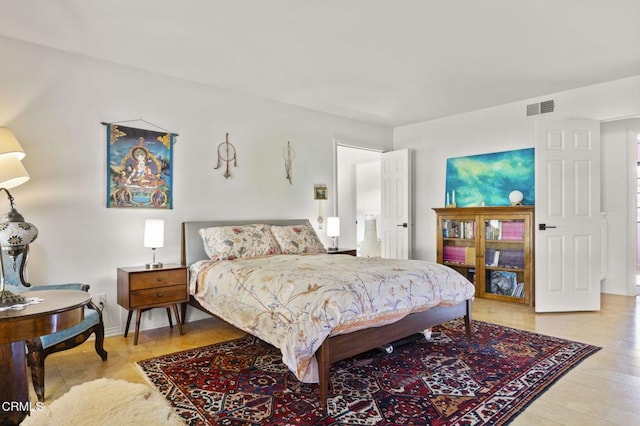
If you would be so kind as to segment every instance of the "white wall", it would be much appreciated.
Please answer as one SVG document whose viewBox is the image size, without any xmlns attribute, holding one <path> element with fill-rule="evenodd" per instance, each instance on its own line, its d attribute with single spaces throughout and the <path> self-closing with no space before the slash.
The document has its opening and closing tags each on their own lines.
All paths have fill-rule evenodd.
<svg viewBox="0 0 640 426">
<path fill-rule="evenodd" d="M 27 154 L 23 163 L 31 175 L 31 181 L 12 190 L 18 211 L 39 228 L 39 237 L 32 245 L 28 273 L 32 283 L 84 282 L 91 284 L 92 293 L 107 293 L 106 327 L 109 334 L 120 332 L 124 312 L 116 305 L 116 269 L 120 266 L 141 265 L 151 260 L 151 250 L 143 248 L 143 223 L 148 217 L 165 219 L 165 247 L 157 250 L 157 259 L 165 263 L 179 262 L 180 222 L 198 219 L 308 218 L 316 225 L 317 204 L 313 199 L 313 184 L 320 183 L 333 184 L 334 138 L 343 138 L 389 149 L 393 130 L 247 96 L 0 37 L 3 59 L 0 63 L 0 124 L 13 130 Z M 161 211 L 106 208 L 106 152 L 105 129 L 100 123 L 141 118 L 179 134 L 174 153 L 174 209 Z M 220 170 L 215 170 L 217 145 L 224 140 L 226 131 L 237 150 L 238 167 L 231 169 L 231 178 L 225 181 Z M 293 165 L 293 185 L 286 181 L 282 154 L 288 140 L 297 155 Z M 149 321 L 146 315 L 141 328 L 167 325 L 165 312 L 157 311 Z M 326 213 L 333 210 L 332 196 L 324 205 Z M 327 244 L 326 230 L 319 235 Z M 148 127 L 142 123 L 126 123 Z"/>
<path fill-rule="evenodd" d="M 556 100 L 556 112 L 543 116 L 547 118 L 581 118 L 599 120 L 606 120 L 618 117 L 625 117 L 640 114 L 640 76 L 630 78 L 541 97 L 401 127 L 394 129 L 394 149 L 411 148 L 414 152 L 414 178 L 413 195 L 415 218 L 414 258 L 436 260 L 435 215 L 431 208 L 441 206 L 444 198 L 446 158 L 452 157 L 533 147 L 535 143 L 534 124 L 536 118 L 524 116 L 526 104 L 549 99 Z M 621 180 L 627 181 L 626 169 L 621 168 L 614 172 L 606 166 L 608 159 L 628 158 L 629 154 L 624 144 L 617 143 L 608 149 L 605 142 L 602 149 L 607 151 L 602 163 L 604 168 L 602 184 L 602 210 L 623 223 L 628 223 L 628 208 L 612 202 L 628 196 L 625 184 Z M 627 294 L 627 278 L 614 275 L 606 279 L 604 286 L 607 292 Z M 628 256 L 615 256 L 609 251 L 608 271 L 627 271 Z M 630 230 L 616 230 L 621 233 Z"/>
</svg>

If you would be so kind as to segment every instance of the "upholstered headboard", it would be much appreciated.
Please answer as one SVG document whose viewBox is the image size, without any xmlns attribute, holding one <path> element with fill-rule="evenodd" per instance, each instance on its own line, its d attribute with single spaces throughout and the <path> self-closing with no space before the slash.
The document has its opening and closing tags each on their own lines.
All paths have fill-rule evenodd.
<svg viewBox="0 0 640 426">
<path fill-rule="evenodd" d="M 198 260 L 209 259 L 205 252 L 203 240 L 198 233 L 198 229 L 217 226 L 243 225 L 260 223 L 271 225 L 299 225 L 304 224 L 311 225 L 308 219 L 278 219 L 264 220 L 257 219 L 255 220 L 221 220 L 199 221 L 187 221 L 182 223 L 181 242 L 181 264 L 189 266 Z"/>
</svg>

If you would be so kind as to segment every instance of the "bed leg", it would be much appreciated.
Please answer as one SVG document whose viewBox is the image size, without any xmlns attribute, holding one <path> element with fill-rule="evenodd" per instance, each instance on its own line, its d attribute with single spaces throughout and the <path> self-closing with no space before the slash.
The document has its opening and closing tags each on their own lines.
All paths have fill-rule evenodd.
<svg viewBox="0 0 640 426">
<path fill-rule="evenodd" d="M 472 299 L 468 299 L 466 303 L 466 314 L 464 318 L 465 322 L 465 326 L 468 343 L 472 341 L 471 323 Z"/>
<path fill-rule="evenodd" d="M 327 414 L 327 404 L 329 384 L 329 371 L 330 367 L 329 358 L 329 343 L 325 340 L 316 353 L 319 371 L 319 385 L 320 407 L 323 413 Z"/>
</svg>

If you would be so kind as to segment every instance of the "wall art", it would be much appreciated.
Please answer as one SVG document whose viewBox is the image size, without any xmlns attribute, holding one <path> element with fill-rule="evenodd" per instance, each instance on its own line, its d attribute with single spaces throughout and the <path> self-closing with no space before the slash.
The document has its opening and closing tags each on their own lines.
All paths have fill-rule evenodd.
<svg viewBox="0 0 640 426">
<path fill-rule="evenodd" d="M 230 163 L 233 162 L 233 166 L 237 168 L 237 152 L 235 146 L 229 142 L 229 133 L 226 133 L 225 142 L 220 143 L 217 148 L 217 164 L 213 169 L 217 169 L 221 167 L 221 163 L 224 162 L 225 164 L 225 171 L 223 175 L 224 178 L 227 179 L 231 176 L 229 168 Z"/>
<path fill-rule="evenodd" d="M 176 134 L 129 127 L 111 123 L 104 123 L 107 130 L 107 159 L 108 163 L 107 196 L 107 208 L 139 208 L 172 209 L 173 157 L 173 150 Z"/>
<path fill-rule="evenodd" d="M 452 158 L 447 159 L 446 172 L 445 207 L 500 206 L 510 205 L 509 194 L 515 190 L 520 191 L 523 195 L 522 205 L 535 205 L 535 157 L 534 148 L 524 149 Z"/>
</svg>

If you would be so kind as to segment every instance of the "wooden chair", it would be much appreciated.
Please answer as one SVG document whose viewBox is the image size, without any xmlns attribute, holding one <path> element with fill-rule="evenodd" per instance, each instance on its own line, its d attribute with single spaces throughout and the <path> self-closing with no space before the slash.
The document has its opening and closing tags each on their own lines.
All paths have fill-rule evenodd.
<svg viewBox="0 0 640 426">
<path fill-rule="evenodd" d="M 27 363 L 30 368 L 34 390 L 40 402 L 44 402 L 45 390 L 45 360 L 48 355 L 78 346 L 87 340 L 95 332 L 95 350 L 102 360 L 106 362 L 108 353 L 103 348 L 104 338 L 104 328 L 101 310 L 91 301 L 84 307 L 84 319 L 80 324 L 62 331 L 26 341 L 27 351 Z M 5 278 L 7 290 L 20 293 L 27 297 L 29 291 L 46 290 L 77 290 L 88 291 L 90 286 L 85 284 L 75 283 L 33 286 L 24 280 L 24 271 L 27 253 L 25 251 L 15 262 L 2 252 L 5 268 Z"/>
</svg>

